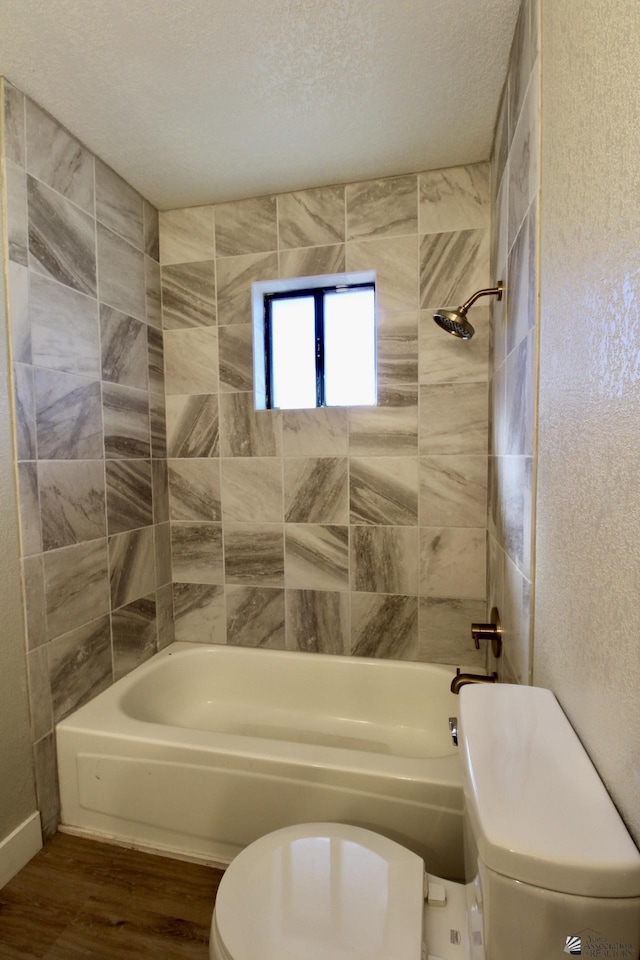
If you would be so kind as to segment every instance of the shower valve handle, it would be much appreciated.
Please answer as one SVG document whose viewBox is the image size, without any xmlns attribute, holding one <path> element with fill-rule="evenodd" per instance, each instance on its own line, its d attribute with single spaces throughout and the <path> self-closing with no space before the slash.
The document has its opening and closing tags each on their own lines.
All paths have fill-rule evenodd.
<svg viewBox="0 0 640 960">
<path fill-rule="evenodd" d="M 491 621 L 488 623 L 472 623 L 471 628 L 471 635 L 476 649 L 480 649 L 480 640 L 490 641 L 492 650 L 494 657 L 499 658 L 502 650 L 502 633 L 500 620 L 497 608 L 494 607 L 491 612 Z"/>
</svg>

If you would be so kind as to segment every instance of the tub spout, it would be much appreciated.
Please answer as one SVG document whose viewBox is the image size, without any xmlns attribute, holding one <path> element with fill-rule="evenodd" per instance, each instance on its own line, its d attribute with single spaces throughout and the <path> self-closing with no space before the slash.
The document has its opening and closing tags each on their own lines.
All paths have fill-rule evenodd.
<svg viewBox="0 0 640 960">
<path fill-rule="evenodd" d="M 498 681 L 498 676 L 495 672 L 490 675 L 485 675 L 465 673 L 461 673 L 459 668 L 457 668 L 456 675 L 452 680 L 450 688 L 452 693 L 459 694 L 461 687 L 467 684 L 484 683 L 494 683 Z"/>
</svg>

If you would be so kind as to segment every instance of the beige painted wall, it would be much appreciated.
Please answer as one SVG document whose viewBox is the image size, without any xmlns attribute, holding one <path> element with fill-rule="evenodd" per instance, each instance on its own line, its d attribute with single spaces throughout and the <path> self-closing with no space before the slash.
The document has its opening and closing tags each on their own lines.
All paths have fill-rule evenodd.
<svg viewBox="0 0 640 960">
<path fill-rule="evenodd" d="M 540 371 L 534 683 L 553 688 L 591 756 L 636 840 L 640 842 L 640 167 L 638 160 L 640 41 L 640 11 L 627 0 L 544 0 L 542 12 L 542 173 Z"/>
<path fill-rule="evenodd" d="M 18 529 L 10 422 L 4 274 L 0 271 L 0 489 L 2 493 L 0 500 L 0 608 L 2 619 L 0 630 L 0 842 L 35 811 L 36 805 L 27 692 L 23 614 L 19 565 Z"/>
</svg>

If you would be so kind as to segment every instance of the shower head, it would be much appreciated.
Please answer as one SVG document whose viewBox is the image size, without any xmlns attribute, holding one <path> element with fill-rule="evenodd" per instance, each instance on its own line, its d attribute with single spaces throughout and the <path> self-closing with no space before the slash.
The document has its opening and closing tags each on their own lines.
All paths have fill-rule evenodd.
<svg viewBox="0 0 640 960">
<path fill-rule="evenodd" d="M 443 329 L 454 336 L 466 340 L 471 339 L 475 331 L 473 327 L 467 318 L 467 312 L 476 300 L 482 296 L 495 295 L 499 302 L 502 298 L 503 290 L 503 282 L 498 282 L 495 288 L 483 289 L 475 293 L 466 302 L 456 309 L 438 309 L 433 316 L 434 321 Z"/>
</svg>

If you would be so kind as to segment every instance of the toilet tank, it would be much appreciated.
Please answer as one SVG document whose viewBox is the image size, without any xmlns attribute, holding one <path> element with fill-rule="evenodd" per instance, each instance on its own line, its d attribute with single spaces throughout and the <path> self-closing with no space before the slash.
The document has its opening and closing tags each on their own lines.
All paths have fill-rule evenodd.
<svg viewBox="0 0 640 960">
<path fill-rule="evenodd" d="M 513 685 L 469 686 L 461 690 L 459 728 L 465 800 L 465 858 L 472 952 L 489 960 L 552 960 L 570 956 L 637 959 L 640 951 L 640 855 L 585 751 L 551 691 L 539 688 Z"/>
</svg>

